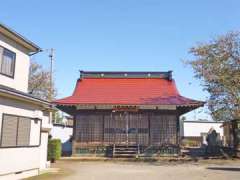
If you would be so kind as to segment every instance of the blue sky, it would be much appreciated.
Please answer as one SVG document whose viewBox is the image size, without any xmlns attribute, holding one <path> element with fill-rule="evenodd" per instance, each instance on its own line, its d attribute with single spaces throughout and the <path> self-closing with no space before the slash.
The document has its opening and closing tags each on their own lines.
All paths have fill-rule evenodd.
<svg viewBox="0 0 240 180">
<path fill-rule="evenodd" d="M 68 96 L 72 93 L 76 80 L 79 76 L 79 70 L 103 70 L 112 71 L 116 70 L 131 71 L 162 71 L 173 70 L 173 76 L 177 83 L 178 88 L 182 95 L 192 98 L 202 100 L 206 99 L 207 93 L 202 91 L 199 81 L 193 78 L 193 73 L 190 67 L 185 67 L 182 62 L 183 59 L 187 59 L 192 57 L 188 53 L 189 48 L 195 45 L 199 42 L 206 42 L 215 36 L 220 35 L 233 30 L 239 30 L 240 24 L 240 1 L 236 0 L 203 0 L 199 1 L 187 0 L 164 0 L 71 0 L 65 1 L 49 0 L 33 1 L 29 0 L 19 1 L 12 1 L 10 0 L 1 2 L 0 20 L 3 23 L 11 27 L 37 44 L 44 49 L 51 48 L 56 49 L 55 75 L 56 83 L 60 97 Z M 34 56 L 34 59 L 47 68 L 49 64 L 47 53 L 44 52 Z M 190 118 L 194 117 L 192 112 Z M 203 118 L 207 116 L 202 113 Z"/>
</svg>

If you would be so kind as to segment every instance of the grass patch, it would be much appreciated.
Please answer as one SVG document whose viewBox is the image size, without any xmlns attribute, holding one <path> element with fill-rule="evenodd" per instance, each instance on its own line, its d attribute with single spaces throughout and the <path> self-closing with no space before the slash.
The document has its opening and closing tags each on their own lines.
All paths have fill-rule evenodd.
<svg viewBox="0 0 240 180">
<path fill-rule="evenodd" d="M 54 174 L 50 172 L 48 172 L 40 175 L 27 178 L 26 179 L 26 180 L 30 180 L 43 179 L 48 179 L 54 176 L 51 176 Z"/>
<path fill-rule="evenodd" d="M 30 180 L 47 180 L 58 179 L 58 177 L 65 177 L 71 174 L 71 173 L 62 169 L 60 169 L 60 170 L 56 172 L 57 171 L 50 171 L 52 170 L 45 172 L 44 172 L 41 174 L 40 175 L 27 178 L 25 179 Z"/>
</svg>

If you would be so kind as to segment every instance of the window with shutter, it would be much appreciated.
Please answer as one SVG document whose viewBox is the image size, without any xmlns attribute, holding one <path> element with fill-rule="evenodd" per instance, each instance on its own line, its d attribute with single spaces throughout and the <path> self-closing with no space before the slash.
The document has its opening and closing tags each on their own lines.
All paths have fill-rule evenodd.
<svg viewBox="0 0 240 180">
<path fill-rule="evenodd" d="M 3 55 L 3 49 L 4 51 L 3 47 L 0 46 L 0 71 L 1 73 L 2 65 L 2 61 L 3 57 L 2 59 Z"/>
<path fill-rule="evenodd" d="M 17 138 L 16 140 L 17 134 L 17 129 L 18 117 L 14 116 L 5 115 L 3 116 L 2 127 L 1 142 L 1 146 L 6 147 L 16 146 Z"/>
<path fill-rule="evenodd" d="M 17 146 L 28 146 L 30 142 L 30 134 L 31 124 L 31 120 L 30 118 L 20 117 L 18 122 L 18 126 L 17 141 Z"/>
<path fill-rule="evenodd" d="M 40 142 L 40 137 L 41 121 L 36 119 L 31 118 L 12 115 L 3 114 L 3 117 L 1 125 L 2 125 L 0 135 L 0 147 L 31 147 L 38 146 Z M 35 135 L 31 137 L 30 133 L 32 129 Z M 31 143 L 29 142 L 38 142 L 36 143 Z"/>
<path fill-rule="evenodd" d="M 0 48 L 0 74 L 2 74 L 13 78 L 14 76 L 15 62 L 16 54 L 13 52 L 5 48 L 1 47 Z"/>
</svg>

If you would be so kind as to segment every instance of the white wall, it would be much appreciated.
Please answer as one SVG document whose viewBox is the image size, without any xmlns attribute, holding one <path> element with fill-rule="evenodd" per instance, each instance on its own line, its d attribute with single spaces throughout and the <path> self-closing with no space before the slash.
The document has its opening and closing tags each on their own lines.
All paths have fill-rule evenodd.
<svg viewBox="0 0 240 180">
<path fill-rule="evenodd" d="M 41 139 L 40 154 L 40 169 L 44 169 L 48 167 L 48 164 L 46 163 L 47 161 L 47 154 L 48 138 L 48 132 L 42 132 L 41 135 Z"/>
<path fill-rule="evenodd" d="M 10 174 L 11 178 L 15 172 L 21 171 L 25 171 L 31 174 L 42 168 L 46 167 L 47 161 L 46 162 L 47 156 L 47 148 L 46 148 L 48 140 L 48 133 L 42 133 L 41 137 L 41 145 L 38 147 L 13 148 L 0 148 L 0 180 L 3 174 L 4 175 Z M 42 119 L 42 113 L 39 113 L 39 109 L 40 107 L 30 104 L 23 103 L 19 101 L 14 100 L 5 98 L 0 96 L 0 133 L 1 135 L 1 130 L 2 114 L 4 113 L 35 118 L 38 114 L 38 118 Z M 30 140 L 31 144 L 39 144 L 39 139 L 40 133 L 39 135 L 40 129 L 39 130 L 40 125 L 38 121 L 36 125 L 33 121 L 31 127 Z"/>
<path fill-rule="evenodd" d="M 31 121 L 31 130 L 30 128 L 31 132 L 30 141 L 30 145 L 35 146 L 35 145 L 39 145 L 40 136 L 41 134 L 40 135 L 41 125 L 41 121 Z"/>
<path fill-rule="evenodd" d="M 0 165 L 0 176 L 10 174 L 16 172 L 34 169 L 39 169 L 39 162 L 40 152 L 40 148 L 36 147 L 32 148 L 0 148 L 0 160 L 1 158 Z"/>
<path fill-rule="evenodd" d="M 4 47 L 16 53 L 16 59 L 15 68 L 14 79 L 0 74 L 0 84 L 25 92 L 27 92 L 28 86 L 28 79 L 29 69 L 30 59 L 27 53 L 27 50 L 21 46 L 17 44 L 13 41 L 7 38 L 0 33 L 0 46 Z"/>
<path fill-rule="evenodd" d="M 223 128 L 219 127 L 223 124 L 222 123 L 214 122 L 215 123 L 201 122 L 189 122 L 185 121 L 183 124 L 183 128 L 184 136 L 201 136 L 201 133 L 207 133 L 210 129 L 211 128 L 213 127 L 216 131 L 218 133 L 220 133 L 220 136 L 223 136 Z"/>
</svg>

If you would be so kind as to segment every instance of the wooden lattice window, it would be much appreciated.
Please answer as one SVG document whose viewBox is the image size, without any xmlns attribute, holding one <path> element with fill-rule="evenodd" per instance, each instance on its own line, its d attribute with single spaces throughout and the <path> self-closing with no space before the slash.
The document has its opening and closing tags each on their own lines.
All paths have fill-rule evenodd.
<svg viewBox="0 0 240 180">
<path fill-rule="evenodd" d="M 171 115 L 153 114 L 150 119 L 150 123 L 151 127 L 150 126 L 151 134 L 150 132 L 151 140 L 151 144 L 157 145 L 161 145 L 176 144 L 177 140 L 177 120 L 175 115 Z"/>
<path fill-rule="evenodd" d="M 103 116 L 100 114 L 82 114 L 78 116 L 77 115 L 76 126 L 76 139 L 81 142 L 83 143 L 94 142 L 102 142 L 103 140 Z"/>
</svg>

